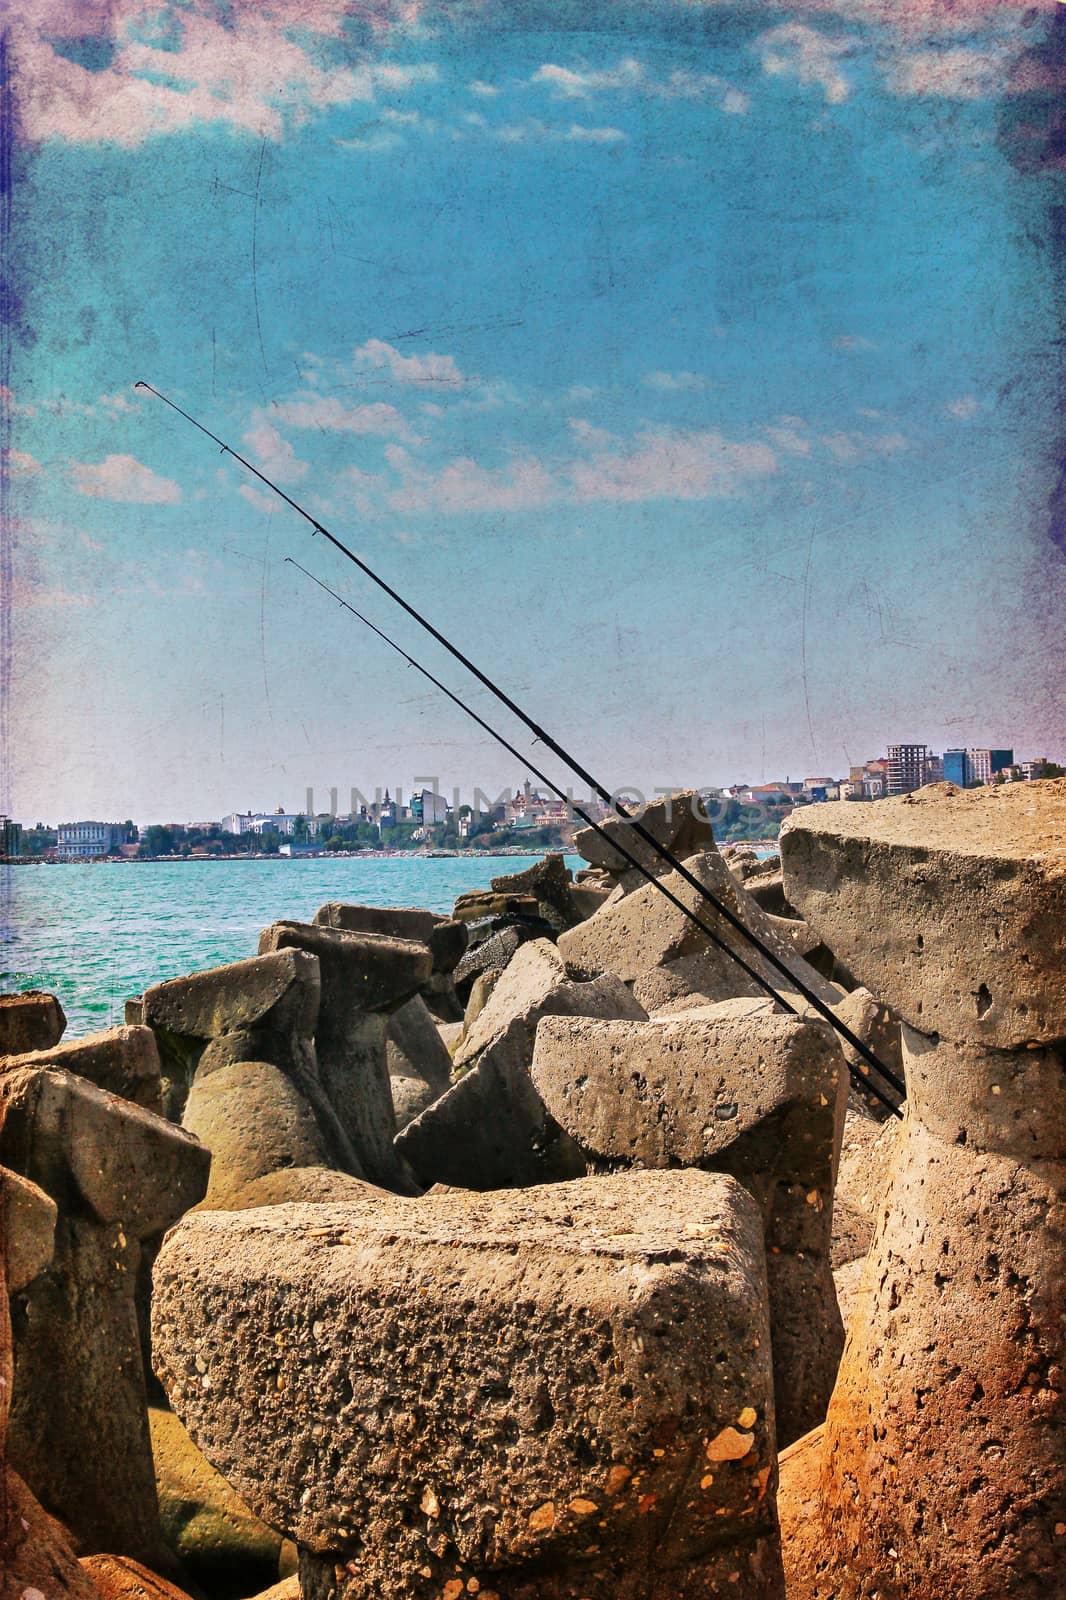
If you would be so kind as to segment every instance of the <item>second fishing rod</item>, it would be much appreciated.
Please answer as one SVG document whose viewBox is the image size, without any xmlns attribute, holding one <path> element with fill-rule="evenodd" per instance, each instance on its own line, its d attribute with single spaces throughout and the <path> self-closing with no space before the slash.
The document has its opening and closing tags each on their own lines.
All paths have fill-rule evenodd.
<svg viewBox="0 0 1066 1600">
<path fill-rule="evenodd" d="M 770 981 L 730 946 L 689 906 L 620 842 L 612 838 L 595 818 L 537 767 L 466 702 L 335 590 L 288 555 L 284 560 L 302 573 L 364 625 L 512 755 L 516 757 L 536 779 L 569 805 L 586 824 L 679 910 L 719 949 L 733 961 L 788 1014 L 797 1015 L 795 1006 L 773 986 Z M 898 1117 L 902 1115 L 890 1098 L 850 1061 L 848 1069 L 855 1081 Z"/>
<path fill-rule="evenodd" d="M 301 516 L 306 522 L 418 623 L 533 733 L 535 740 L 544 744 L 615 814 L 663 861 L 667 864 L 749 944 L 824 1018 L 898 1093 L 906 1093 L 902 1082 L 836 1015 L 831 1006 L 821 999 L 759 938 L 664 845 L 637 819 L 619 811 L 612 794 L 461 650 L 364 561 L 276 483 L 175 402 L 143 380 L 134 385 L 155 396 L 231 456 Z"/>
</svg>

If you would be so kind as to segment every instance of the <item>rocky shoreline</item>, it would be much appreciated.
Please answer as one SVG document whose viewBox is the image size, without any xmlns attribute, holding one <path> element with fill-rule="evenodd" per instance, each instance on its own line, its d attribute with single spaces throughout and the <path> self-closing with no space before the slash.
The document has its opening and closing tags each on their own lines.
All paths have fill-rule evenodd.
<svg viewBox="0 0 1066 1600">
<path fill-rule="evenodd" d="M 873 806 L 825 804 L 797 813 L 783 826 L 779 859 L 716 843 L 684 794 L 649 807 L 643 824 L 776 958 L 773 966 L 621 821 L 577 834 L 578 874 L 555 855 L 458 899 L 452 915 L 328 902 L 306 923 L 275 922 L 243 961 L 159 983 L 127 1002 L 125 1026 L 63 1043 L 65 1019 L 53 995 L 0 996 L 0 1215 L 7 1289 L 0 1318 L 0 1427 L 6 1440 L 0 1600 L 462 1600 L 928 1600 L 1030 1600 L 1066 1592 L 1066 1411 L 1062 1397 L 1066 1311 L 1066 780 L 961 792 L 943 784 Z M 799 991 L 815 996 L 908 1085 L 900 1121 L 869 1093 L 870 1068 Z M 671 902 L 612 847 L 619 842 L 670 889 Z"/>
</svg>

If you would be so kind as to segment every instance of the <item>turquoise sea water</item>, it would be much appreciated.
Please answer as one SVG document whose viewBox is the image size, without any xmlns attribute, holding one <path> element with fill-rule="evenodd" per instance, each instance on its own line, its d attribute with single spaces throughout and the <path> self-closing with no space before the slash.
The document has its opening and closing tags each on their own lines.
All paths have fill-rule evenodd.
<svg viewBox="0 0 1066 1600">
<path fill-rule="evenodd" d="M 124 999 L 163 979 L 255 955 L 260 931 L 276 919 L 308 921 L 324 901 L 342 900 L 390 906 L 416 906 L 448 914 L 460 892 L 488 888 L 491 877 L 521 871 L 538 857 L 501 858 L 373 858 L 156 862 L 0 867 L 0 991 L 41 988 L 57 994 L 68 1017 L 67 1038 L 123 1022 Z M 584 864 L 574 856 L 566 861 L 575 870 Z"/>
</svg>

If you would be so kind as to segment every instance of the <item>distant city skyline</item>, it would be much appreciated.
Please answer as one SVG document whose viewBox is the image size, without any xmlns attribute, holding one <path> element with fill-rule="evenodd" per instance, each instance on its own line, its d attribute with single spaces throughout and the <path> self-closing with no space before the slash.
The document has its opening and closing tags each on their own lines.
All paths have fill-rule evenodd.
<svg viewBox="0 0 1066 1600">
<path fill-rule="evenodd" d="M 302 803 L 233 807 L 219 812 L 180 816 L 175 811 L 138 817 L 120 805 L 107 813 L 110 821 L 131 820 L 140 828 L 161 824 L 227 827 L 233 833 L 241 829 L 230 825 L 243 818 L 344 817 L 385 804 L 406 811 L 414 801 L 428 794 L 451 810 L 473 805 L 483 810 L 527 791 L 556 800 L 549 786 L 523 777 L 505 780 L 498 786 L 433 778 L 423 775 L 406 781 L 374 782 L 367 787 L 331 785 L 321 790 L 305 789 Z M 884 767 L 885 795 L 893 792 L 889 775 L 893 745 L 890 741 L 879 754 L 849 765 L 848 770 L 796 776 L 784 772 L 771 779 L 734 778 L 721 783 L 694 780 L 646 787 L 636 784 L 615 786 L 622 805 L 645 805 L 660 796 L 689 789 L 720 794 L 737 794 L 789 784 L 796 790 L 825 784 L 844 785 L 863 767 Z M 1007 747 L 948 748 L 940 753 L 925 745 L 902 747 L 927 749 L 932 768 L 902 772 L 905 786 L 919 786 L 920 781 L 950 781 L 964 786 L 988 781 L 998 768 L 995 757 L 1002 757 L 1012 769 L 1031 768 L 1044 761 L 1063 766 L 1049 750 L 1036 755 Z M 84 810 L 78 817 L 34 813 L 15 819 L 26 828 L 41 824 L 52 828 L 91 820 Z M 599 806 L 598 799 L 574 780 L 559 783 L 566 797 L 578 806 Z M 950 755 L 958 758 L 948 771 L 945 758 Z"/>
<path fill-rule="evenodd" d="M 1054 131 L 1066 9 L 1055 4 L 846 0 L 506 6 L 382 0 L 372 10 L 331 0 L 270 5 L 112 1 L 106 6 L 27 6 L 9 20 L 15 75 L 13 274 L 19 309 L 2 371 L 10 624 L 0 808 L 15 817 L 211 817 L 249 799 L 373 785 L 377 773 L 463 771 L 495 793 L 515 765 L 357 622 L 283 561 L 290 553 L 384 628 L 525 750 L 529 741 L 448 657 L 279 500 L 133 382 L 148 379 L 251 459 L 421 608 L 611 788 L 774 780 L 862 763 L 888 731 L 941 749 L 995 742 L 1066 761 L 1066 528 L 1063 524 L 1061 150 Z"/>
</svg>

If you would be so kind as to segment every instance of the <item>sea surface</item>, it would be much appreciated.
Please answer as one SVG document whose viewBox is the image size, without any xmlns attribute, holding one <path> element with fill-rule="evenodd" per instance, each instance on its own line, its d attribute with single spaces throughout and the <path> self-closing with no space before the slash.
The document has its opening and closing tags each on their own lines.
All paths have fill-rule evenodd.
<svg viewBox="0 0 1066 1600">
<path fill-rule="evenodd" d="M 276 919 L 308 921 L 325 901 L 341 900 L 386 906 L 413 906 L 449 914 L 460 892 L 489 888 L 490 878 L 523 870 L 539 856 L 419 858 L 415 857 L 141 862 L 82 865 L 0 866 L 0 991 L 43 989 L 57 994 L 68 1017 L 67 1039 L 124 1022 L 124 1001 L 161 980 L 255 955 L 260 931 Z M 577 857 L 565 858 L 574 870 L 585 864 Z"/>
</svg>

